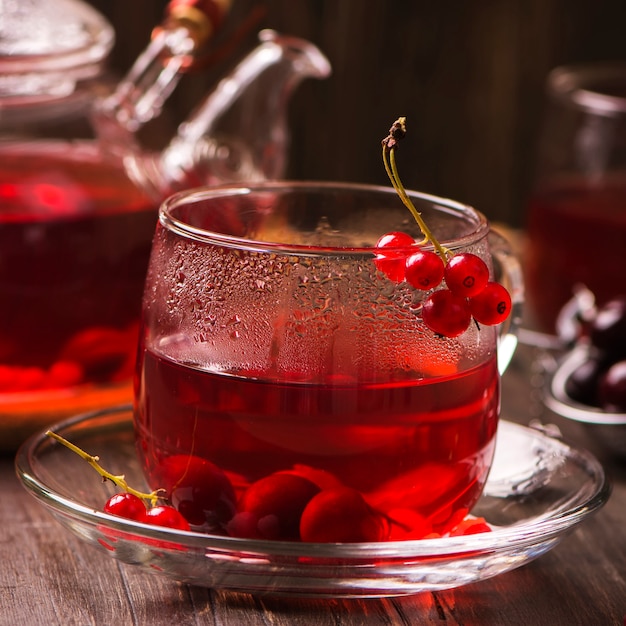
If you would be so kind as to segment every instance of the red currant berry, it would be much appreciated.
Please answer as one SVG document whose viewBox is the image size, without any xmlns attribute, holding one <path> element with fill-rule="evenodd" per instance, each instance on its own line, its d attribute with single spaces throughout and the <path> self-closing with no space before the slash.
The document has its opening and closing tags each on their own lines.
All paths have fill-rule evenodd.
<svg viewBox="0 0 626 626">
<path fill-rule="evenodd" d="M 405 272 L 406 281 L 414 287 L 425 291 L 436 287 L 442 280 L 444 276 L 444 265 L 440 256 L 434 252 L 430 251 L 418 251 L 410 256 L 406 261 Z"/>
<path fill-rule="evenodd" d="M 183 515 L 174 508 L 166 505 L 159 505 L 148 510 L 146 514 L 146 522 L 150 524 L 166 527 L 179 530 L 190 531 L 190 525 Z"/>
<path fill-rule="evenodd" d="M 443 289 L 430 294 L 424 301 L 422 307 L 422 318 L 427 327 L 434 332 L 445 337 L 455 337 L 463 333 L 469 326 L 471 319 L 470 311 L 467 299 L 461 297 L 453 293 L 447 289 Z"/>
<path fill-rule="evenodd" d="M 138 497 L 133 494 L 126 492 L 122 493 L 118 493 L 110 497 L 105 504 L 104 508 L 104 512 L 114 515 L 137 521 L 146 522 L 147 509 L 143 501 Z"/>
<path fill-rule="evenodd" d="M 223 525 L 230 520 L 234 513 L 236 499 L 233 487 L 227 476 L 218 466 L 203 458 L 191 455 L 174 455 L 164 459 L 155 471 L 155 483 L 165 490 L 165 496 L 171 503 L 191 524 L 199 526 L 207 524 L 211 527 Z"/>
<path fill-rule="evenodd" d="M 329 542 L 334 543 L 357 542 L 374 542 L 387 540 L 389 533 L 389 526 L 387 520 L 379 513 L 369 506 L 359 491 L 349 487 L 342 487 L 334 489 L 325 490 L 316 495 L 307 505 L 302 514 L 300 525 L 300 535 L 303 542 Z"/>
<path fill-rule="evenodd" d="M 319 491 L 319 487 L 307 478 L 294 474 L 279 472 L 256 481 L 245 491 L 240 500 L 237 513 L 226 527 L 230 535 L 243 537 L 288 540 L 299 540 L 299 527 L 301 514 L 307 504 Z"/>
<path fill-rule="evenodd" d="M 477 295 L 470 298 L 469 303 L 470 312 L 477 322 L 487 325 L 495 325 L 505 321 L 511 311 L 512 306 L 510 294 L 502 285 L 496 282 L 489 282 L 485 288 Z"/>
<path fill-rule="evenodd" d="M 451 258 L 446 266 L 444 275 L 447 287 L 454 293 L 463 297 L 469 297 L 479 294 L 486 286 L 489 279 L 489 270 L 485 262 L 479 257 L 470 253 L 459 253 Z"/>
<path fill-rule="evenodd" d="M 401 232 L 391 232 L 381 236 L 376 244 L 376 248 L 385 249 L 385 251 L 377 252 L 374 262 L 377 269 L 387 275 L 389 279 L 399 283 L 403 281 L 405 277 L 405 264 L 406 258 L 410 253 L 412 248 L 415 244 L 415 240 L 408 234 Z"/>
</svg>

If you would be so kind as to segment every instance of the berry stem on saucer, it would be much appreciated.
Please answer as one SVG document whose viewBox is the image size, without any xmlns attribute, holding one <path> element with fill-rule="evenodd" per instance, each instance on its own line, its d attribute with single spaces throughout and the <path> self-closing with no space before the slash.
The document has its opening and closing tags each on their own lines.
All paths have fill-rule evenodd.
<svg viewBox="0 0 626 626">
<path fill-rule="evenodd" d="M 104 479 L 109 480 L 125 491 L 150 502 L 153 507 L 159 499 L 159 490 L 148 493 L 144 493 L 131 488 L 127 483 L 124 475 L 114 475 L 102 468 L 99 462 L 99 457 L 91 455 L 51 430 L 47 430 L 46 435 L 54 439 L 78 455 L 96 470 Z"/>
</svg>

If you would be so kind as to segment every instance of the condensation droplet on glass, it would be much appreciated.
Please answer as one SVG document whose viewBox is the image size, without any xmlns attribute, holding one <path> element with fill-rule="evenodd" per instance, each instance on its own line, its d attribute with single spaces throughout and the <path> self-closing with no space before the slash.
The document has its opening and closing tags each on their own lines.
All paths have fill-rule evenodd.
<svg viewBox="0 0 626 626">
<path fill-rule="evenodd" d="M 239 315 L 236 314 L 228 320 L 225 325 L 226 326 L 230 326 L 235 325 L 241 323 L 241 319 Z"/>
</svg>

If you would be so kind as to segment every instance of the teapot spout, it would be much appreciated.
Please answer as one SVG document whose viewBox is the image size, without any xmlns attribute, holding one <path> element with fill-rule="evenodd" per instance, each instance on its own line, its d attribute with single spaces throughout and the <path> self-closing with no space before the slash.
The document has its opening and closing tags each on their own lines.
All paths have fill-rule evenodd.
<svg viewBox="0 0 626 626">
<path fill-rule="evenodd" d="M 287 123 L 288 102 L 294 90 L 302 80 L 309 77 L 321 79 L 330 75 L 331 67 L 325 56 L 312 44 L 304 40 L 279 34 L 271 30 L 262 30 L 259 35 L 260 43 L 206 98 L 188 120 L 179 127 L 177 134 L 163 152 L 142 163 L 140 171 L 134 172 L 145 180 L 139 181 L 144 187 L 151 186 L 154 194 L 161 198 L 177 190 L 200 185 L 211 185 L 239 181 L 254 181 L 281 178 L 285 171 L 289 138 Z"/>
</svg>

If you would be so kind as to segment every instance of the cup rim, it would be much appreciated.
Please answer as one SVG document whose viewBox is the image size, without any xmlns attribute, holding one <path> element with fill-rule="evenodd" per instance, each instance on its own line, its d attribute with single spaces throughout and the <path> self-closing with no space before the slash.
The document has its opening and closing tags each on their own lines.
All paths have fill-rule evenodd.
<svg viewBox="0 0 626 626">
<path fill-rule="evenodd" d="M 611 116 L 626 113 L 626 97 L 613 95 L 600 88 L 602 83 L 620 81 L 626 88 L 626 62 L 618 61 L 605 61 L 592 63 L 565 65 L 554 68 L 548 75 L 548 91 L 554 97 L 562 101 L 570 103 L 579 108 L 596 113 L 600 115 Z"/>
<path fill-rule="evenodd" d="M 284 190 L 305 191 L 336 191 L 342 193 L 353 191 L 387 195 L 401 206 L 401 201 L 393 187 L 367 184 L 325 181 L 299 181 L 277 180 L 261 182 L 228 184 L 210 187 L 197 187 L 178 192 L 168 197 L 159 207 L 159 222 L 166 229 L 184 237 L 204 243 L 219 245 L 242 250 L 305 255 L 310 256 L 370 256 L 376 252 L 375 246 L 360 247 L 328 246 L 287 243 L 252 239 L 230 235 L 195 227 L 171 214 L 177 206 L 187 202 L 194 202 L 252 193 Z M 443 240 L 439 242 L 451 250 L 467 247 L 483 239 L 489 233 L 489 222 L 484 214 L 468 204 L 422 192 L 406 190 L 410 198 L 430 203 L 448 212 L 466 217 L 470 216 L 474 224 L 474 229 L 467 234 L 452 240 Z M 411 215 L 407 208 L 407 216 Z"/>
</svg>

